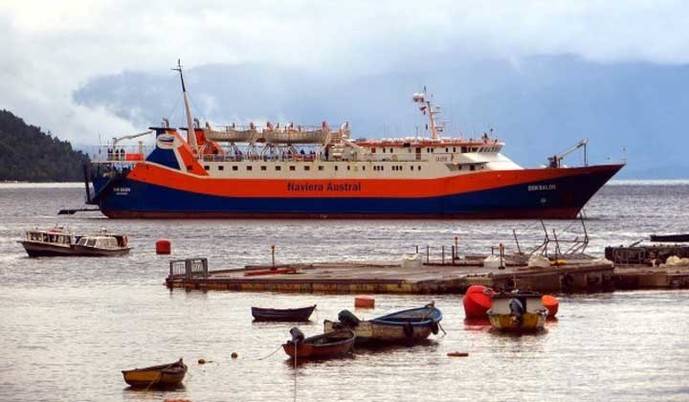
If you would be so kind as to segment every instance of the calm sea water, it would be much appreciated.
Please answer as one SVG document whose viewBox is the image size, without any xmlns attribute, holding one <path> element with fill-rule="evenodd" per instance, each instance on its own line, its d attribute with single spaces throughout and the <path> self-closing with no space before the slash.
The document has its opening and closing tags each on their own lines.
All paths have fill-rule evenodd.
<svg viewBox="0 0 689 402">
<path fill-rule="evenodd" d="M 78 186 L 0 185 L 0 401 L 161 401 L 170 397 L 199 401 L 264 400 L 689 400 L 689 291 L 618 292 L 610 294 L 561 296 L 559 321 L 549 324 L 544 334 L 518 337 L 500 336 L 464 322 L 460 296 L 376 296 L 377 309 L 354 311 L 365 319 L 396 309 L 414 307 L 434 300 L 445 316 L 441 324 L 448 334 L 434 338 L 426 345 L 377 351 L 359 351 L 351 358 L 292 366 L 278 346 L 289 337 L 290 324 L 253 324 L 249 306 L 299 306 L 319 304 L 310 324 L 301 326 L 306 335 L 321 333 L 323 318 L 335 318 L 339 309 L 353 309 L 353 296 L 168 291 L 162 284 L 167 273 L 169 256 L 155 256 L 154 241 L 162 236 L 172 240 L 174 257 L 206 256 L 215 269 L 270 262 L 270 244 L 277 245 L 278 262 L 357 260 L 397 260 L 416 245 L 447 246 L 459 235 L 461 253 L 485 253 L 501 242 L 513 248 L 512 228 L 518 233 L 522 247 L 534 246 L 544 238 L 540 223 L 527 221 L 253 221 L 249 220 L 131 221 L 108 220 L 95 213 L 57 218 L 59 208 L 81 207 L 84 191 Z M 621 183 L 605 186 L 586 208 L 590 241 L 588 251 L 598 255 L 606 245 L 633 242 L 655 232 L 688 232 L 689 223 L 689 182 L 657 182 L 653 183 Z M 130 256 L 115 258 L 27 258 L 17 240 L 27 228 L 63 224 L 81 233 L 106 228 L 127 233 L 134 248 Z M 184 388 L 173 392 L 128 390 L 119 370 L 176 360 L 182 356 L 190 367 Z M 572 239 L 584 233 L 577 221 L 545 222 L 561 238 Z M 452 351 L 469 352 L 469 358 L 450 358 L 445 355 Z M 198 366 L 200 357 L 212 362 Z"/>
</svg>

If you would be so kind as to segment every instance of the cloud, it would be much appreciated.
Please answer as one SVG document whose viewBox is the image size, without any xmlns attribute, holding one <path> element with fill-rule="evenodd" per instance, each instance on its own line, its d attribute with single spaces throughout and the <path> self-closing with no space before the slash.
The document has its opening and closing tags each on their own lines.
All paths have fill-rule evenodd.
<svg viewBox="0 0 689 402">
<path fill-rule="evenodd" d="M 103 108 L 80 106 L 73 101 L 72 93 L 96 77 L 130 71 L 165 71 L 180 57 L 188 67 L 217 63 L 236 64 L 251 63 L 303 69 L 332 78 L 413 70 L 433 71 L 466 61 L 485 58 L 510 60 L 517 67 L 520 59 L 534 55 L 569 54 L 600 63 L 628 61 L 680 64 L 689 62 L 689 27 L 687 10 L 683 2 L 630 0 L 616 5 L 608 1 L 455 1 L 409 2 L 395 1 L 254 1 L 248 2 L 160 0 L 146 1 L 59 1 L 9 0 L 0 4 L 0 53 L 0 86 L 2 105 L 31 122 L 49 128 L 61 137 L 88 143 L 96 131 L 102 131 L 109 135 L 136 130 L 131 122 Z"/>
</svg>

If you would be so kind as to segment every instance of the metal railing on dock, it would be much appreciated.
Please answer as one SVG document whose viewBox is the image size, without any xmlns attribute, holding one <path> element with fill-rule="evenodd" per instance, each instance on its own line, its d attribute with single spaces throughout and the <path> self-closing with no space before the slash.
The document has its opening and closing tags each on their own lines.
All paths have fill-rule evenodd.
<svg viewBox="0 0 689 402">
<path fill-rule="evenodd" d="M 170 260 L 169 271 L 168 281 L 177 278 L 191 279 L 193 277 L 197 277 L 208 278 L 208 262 L 207 258 L 188 258 L 190 259 Z"/>
</svg>

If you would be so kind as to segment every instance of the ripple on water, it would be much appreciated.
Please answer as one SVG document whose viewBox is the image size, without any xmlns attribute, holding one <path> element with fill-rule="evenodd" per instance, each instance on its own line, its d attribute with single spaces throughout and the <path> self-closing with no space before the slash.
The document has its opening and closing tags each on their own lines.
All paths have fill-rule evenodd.
<svg viewBox="0 0 689 402">
<path fill-rule="evenodd" d="M 83 198 L 80 187 L 0 188 L 0 305 L 2 350 L 0 354 L 0 400 L 30 401 L 39 400 L 159 401 L 171 397 L 205 401 L 294 399 L 303 400 L 461 400 L 510 399 L 533 400 L 631 400 L 684 399 L 688 398 L 689 356 L 688 291 L 630 292 L 562 297 L 558 322 L 550 322 L 546 333 L 523 337 L 498 336 L 483 326 L 464 322 L 460 296 L 376 296 L 376 310 L 355 310 L 356 314 L 366 319 L 393 310 L 426 304 L 432 297 L 445 316 L 442 324 L 448 335 L 435 337 L 426 345 L 380 351 L 360 350 L 351 358 L 298 365 L 296 371 L 278 346 L 289 337 L 290 324 L 251 323 L 250 306 L 299 306 L 319 304 L 311 323 L 300 326 L 308 336 L 322 331 L 322 319 L 335 317 L 342 308 L 354 309 L 352 296 L 296 295 L 290 294 L 168 291 L 162 284 L 171 257 L 208 256 L 212 269 L 270 262 L 270 244 L 277 245 L 278 262 L 398 259 L 417 245 L 451 246 L 458 235 L 461 253 L 485 253 L 501 242 L 513 248 L 512 228 L 518 233 L 522 247 L 534 246 L 544 239 L 540 223 L 527 221 L 304 221 L 196 220 L 192 221 L 108 220 L 93 214 L 56 218 L 57 209 L 78 206 Z M 671 183 L 658 186 L 618 185 L 605 187 L 587 206 L 590 252 L 601 253 L 606 245 L 634 241 L 653 232 L 684 232 L 688 226 L 689 185 Z M 27 227 L 65 224 L 80 232 L 104 228 L 128 233 L 134 249 L 130 256 L 119 258 L 26 258 L 16 240 Z M 121 369 L 176 360 L 182 356 L 191 368 L 183 389 L 171 392 L 127 390 L 121 378 Z M 561 237 L 582 235 L 581 227 L 573 221 L 548 221 Z M 162 236 L 172 240 L 173 256 L 156 256 L 154 241 Z M 452 351 L 470 352 L 466 358 L 450 358 L 445 355 Z M 195 363 L 202 357 L 212 362 L 202 366 Z M 230 359 L 231 352 L 239 352 L 239 359 Z"/>
</svg>

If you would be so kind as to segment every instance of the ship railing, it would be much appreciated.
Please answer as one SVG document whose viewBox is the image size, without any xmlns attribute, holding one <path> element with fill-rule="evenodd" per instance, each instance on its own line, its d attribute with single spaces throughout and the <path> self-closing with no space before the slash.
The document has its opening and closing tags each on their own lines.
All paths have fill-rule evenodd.
<svg viewBox="0 0 689 402">
<path fill-rule="evenodd" d="M 187 258 L 189 259 L 171 260 L 169 264 L 169 273 L 168 280 L 180 279 L 181 278 L 188 280 L 197 277 L 208 278 L 208 262 L 207 258 Z"/>
<path fill-rule="evenodd" d="M 303 125 L 279 123 L 271 123 L 272 127 L 268 127 L 266 124 L 256 125 L 238 125 L 234 124 L 216 125 L 212 126 L 211 130 L 218 131 L 220 130 L 225 131 L 241 131 L 254 130 L 259 132 L 276 131 L 284 132 L 289 131 L 298 131 L 300 132 L 321 130 L 323 127 L 320 125 Z"/>
<path fill-rule="evenodd" d="M 233 154 L 227 155 L 203 155 L 202 160 L 205 162 L 231 162 L 254 161 L 262 161 L 269 162 L 267 161 L 304 162 L 312 162 L 322 159 L 319 154 L 309 154 L 301 155 L 303 154 L 270 155 L 244 155 L 246 154 L 238 155 Z"/>
<path fill-rule="evenodd" d="M 97 155 L 93 155 L 91 159 L 95 162 L 136 162 L 145 160 L 145 155 L 152 151 L 152 147 L 126 146 L 118 146 L 114 147 L 108 146 L 98 147 Z"/>
</svg>

